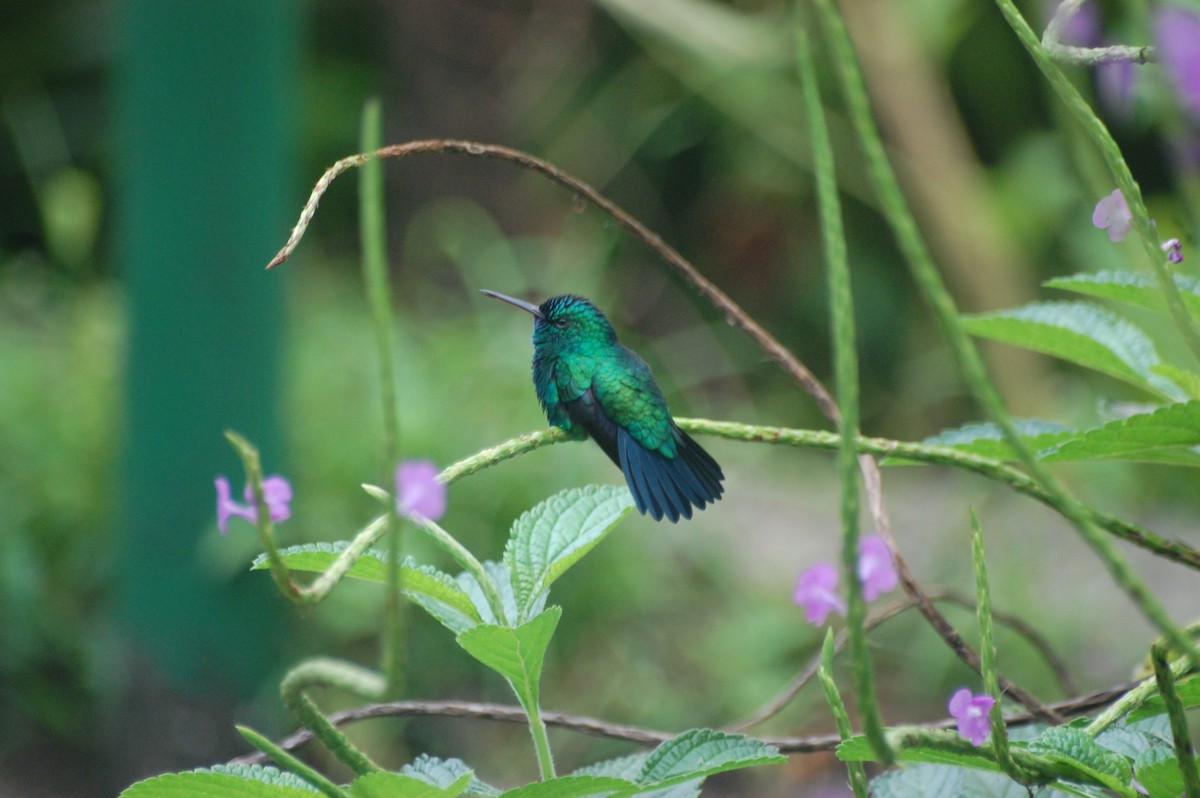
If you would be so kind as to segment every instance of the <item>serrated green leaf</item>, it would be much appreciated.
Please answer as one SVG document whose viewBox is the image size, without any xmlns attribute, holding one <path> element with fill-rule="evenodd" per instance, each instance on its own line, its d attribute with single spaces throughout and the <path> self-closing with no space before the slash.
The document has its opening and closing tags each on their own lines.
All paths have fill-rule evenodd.
<svg viewBox="0 0 1200 798">
<path fill-rule="evenodd" d="M 705 777 L 717 773 L 761 764 L 780 763 L 786 760 L 775 747 L 750 737 L 707 729 L 692 729 L 660 744 L 647 757 L 642 766 L 642 772 L 636 780 L 640 786 L 661 786 Z"/>
<path fill-rule="evenodd" d="M 516 602 L 509 571 L 505 564 L 492 561 L 485 561 L 481 564 L 496 587 L 507 618 L 516 618 Z M 462 572 L 455 577 L 456 583 L 468 596 L 474 604 L 484 623 L 506 625 L 506 620 L 496 618 L 483 591 L 474 575 L 468 572 Z M 537 605 L 538 611 L 530 613 L 530 617 L 539 614 L 545 603 L 545 594 Z"/>
<path fill-rule="evenodd" d="M 207 768 L 199 769 L 193 772 L 206 772 L 223 773 L 243 778 L 255 780 L 270 784 L 295 788 L 318 792 L 317 788 L 296 774 L 288 771 L 281 770 L 273 766 L 254 764 L 216 764 Z"/>
<path fill-rule="evenodd" d="M 1073 769 L 1110 788 L 1127 788 L 1132 776 L 1132 767 L 1130 759 L 1101 747 L 1094 738 L 1081 729 L 1060 726 L 1048 729 L 1028 744 L 1028 750 Z"/>
<path fill-rule="evenodd" d="M 388 772 L 374 772 L 357 778 L 350 784 L 349 791 L 352 798 L 455 798 L 463 793 L 472 777 L 469 771 L 444 788 L 417 777 Z"/>
<path fill-rule="evenodd" d="M 401 774 L 415 777 L 444 788 L 454 784 L 466 774 L 471 777 L 465 789 L 465 795 L 493 798 L 500 795 L 500 791 L 475 777 L 472 769 L 459 759 L 453 758 L 445 760 L 422 753 L 411 763 L 403 766 L 400 771 Z"/>
<path fill-rule="evenodd" d="M 871 781 L 871 795 L 876 798 L 960 798 L 966 771 L 959 768 L 932 764 L 916 764 L 905 768 L 887 772 Z"/>
<path fill-rule="evenodd" d="M 1153 368 L 1161 362 L 1150 338 L 1134 324 L 1096 305 L 1082 302 L 1042 302 L 995 313 L 964 317 L 963 326 L 972 334 L 1041 352 L 1111 376 L 1172 401 L 1180 401 L 1186 398 L 1183 391 L 1163 376 L 1154 373 Z"/>
<path fill-rule="evenodd" d="M 500 798 L 583 798 L 587 796 L 606 796 L 629 789 L 636 788 L 634 784 L 627 780 L 611 776 L 579 775 L 573 774 L 530 784 L 504 792 Z"/>
<path fill-rule="evenodd" d="M 401 564 L 401 578 L 405 595 L 427 610 L 433 616 L 456 633 L 482 621 L 477 606 L 452 577 L 429 565 L 417 565 L 411 557 L 405 557 Z M 327 569 L 349 544 L 346 540 L 332 543 L 317 543 L 297 545 L 283 549 L 280 553 L 288 570 L 320 573 Z M 346 573 L 346 577 L 386 584 L 387 553 L 373 549 L 365 552 Z M 251 565 L 253 571 L 270 567 L 265 556 L 260 554 Z"/>
<path fill-rule="evenodd" d="M 586 775 L 611 776 L 628 780 L 636 780 L 640 774 L 648 753 L 641 753 L 615 759 L 607 760 L 577 769 L 573 775 Z M 664 787 L 648 788 L 631 792 L 622 792 L 620 796 L 636 796 L 640 798 L 694 798 L 700 794 L 704 778 L 695 779 Z"/>
<path fill-rule="evenodd" d="M 1096 742 L 1102 747 L 1126 757 L 1132 760 L 1148 749 L 1162 745 L 1162 741 L 1155 737 L 1141 732 L 1118 726 L 1114 726 L 1107 729 L 1095 736 Z"/>
<path fill-rule="evenodd" d="M 539 697 L 539 681 L 545 653 L 561 615 L 561 607 L 552 607 L 517 628 L 486 624 L 480 624 L 458 635 L 457 641 L 471 656 L 508 679 L 526 709 L 537 704 Z"/>
<path fill-rule="evenodd" d="M 522 515 L 514 524 L 504 554 L 504 561 L 510 572 L 517 605 L 519 622 L 533 614 L 532 608 L 536 600 L 562 574 L 603 539 L 634 505 L 628 490 L 622 487 L 591 485 L 563 491 L 542 502 Z"/>
<path fill-rule="evenodd" d="M 1081 431 L 1074 436 L 1040 452 L 1041 459 L 1052 462 L 1087 459 L 1159 460 L 1170 455 L 1172 462 L 1200 466 L 1200 454 L 1188 448 L 1200 445 L 1200 401 L 1189 401 L 1162 406 L 1149 413 L 1138 413 L 1093 429 Z"/>
<path fill-rule="evenodd" d="M 908 763 L 940 764 L 1000 772 L 1000 768 L 995 761 L 984 754 L 943 748 L 932 745 L 905 745 L 896 749 L 895 754 L 898 761 Z M 834 751 L 841 761 L 854 761 L 863 762 L 876 761 L 874 751 L 865 736 L 857 735 L 841 742 Z M 961 743 L 961 739 L 956 732 L 946 730 L 940 731 L 922 731 L 927 736 L 944 736 L 948 742 Z"/>
<path fill-rule="evenodd" d="M 944 430 L 922 441 L 923 445 L 951 447 L 968 453 L 999 460 L 1008 461 L 1017 459 L 1017 454 L 1006 440 L 999 426 L 991 422 L 973 422 L 960 427 Z M 1053 422 L 1034 419 L 1014 419 L 1013 423 L 1020 435 L 1035 452 L 1072 437 L 1077 433 L 1072 428 Z"/>
<path fill-rule="evenodd" d="M 203 770 L 190 772 L 165 774 L 138 782 L 127 788 L 120 794 L 120 798 L 312 798 L 314 792 L 310 789 L 273 783 L 226 773 Z"/>
<path fill-rule="evenodd" d="M 1084 273 L 1052 279 L 1042 284 L 1052 287 L 1100 298 L 1115 300 L 1158 311 L 1166 311 L 1166 305 L 1156 279 L 1140 273 L 1107 271 L 1091 274 Z M 1186 307 L 1193 316 L 1200 316 L 1200 281 L 1184 275 L 1175 275 L 1175 282 Z"/>
<path fill-rule="evenodd" d="M 1146 790 L 1151 798 L 1177 798 L 1185 793 L 1183 777 L 1174 749 L 1163 747 L 1147 750 L 1138 757 L 1135 767 L 1135 773 L 1138 781 Z"/>
</svg>

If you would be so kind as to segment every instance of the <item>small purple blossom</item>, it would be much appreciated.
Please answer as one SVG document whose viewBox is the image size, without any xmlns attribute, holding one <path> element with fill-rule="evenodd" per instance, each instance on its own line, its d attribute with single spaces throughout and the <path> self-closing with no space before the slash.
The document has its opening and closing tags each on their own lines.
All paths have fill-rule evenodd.
<svg viewBox="0 0 1200 798">
<path fill-rule="evenodd" d="M 793 597 L 795 603 L 805 608 L 805 617 L 808 622 L 818 625 L 822 625 L 832 610 L 844 614 L 846 610 L 845 604 L 836 591 L 838 580 L 838 569 L 828 562 L 819 562 L 802 572 L 799 576 Z"/>
<path fill-rule="evenodd" d="M 1111 242 L 1121 242 L 1132 227 L 1132 216 L 1125 198 L 1120 189 L 1115 189 L 1111 194 L 1104 197 L 1096 204 L 1092 217 L 1093 224 L 1098 228 L 1107 230 Z"/>
<path fill-rule="evenodd" d="M 435 521 L 444 515 L 446 508 L 446 486 L 437 479 L 440 469 L 430 460 L 407 460 L 400 463 L 396 470 L 396 483 L 397 511 L 404 516 L 413 513 Z"/>
<path fill-rule="evenodd" d="M 871 535 L 862 538 L 859 542 L 858 576 L 862 585 L 864 599 L 869 602 L 896 587 L 898 580 L 891 551 L 883 537 L 879 535 Z"/>
<path fill-rule="evenodd" d="M 1160 245 L 1162 250 L 1167 254 L 1167 258 L 1170 263 L 1174 264 L 1183 263 L 1182 243 L 1176 238 L 1172 238 L 1165 241 Z"/>
<path fill-rule="evenodd" d="M 227 533 L 229 519 L 234 516 L 242 517 L 252 523 L 257 523 L 258 516 L 251 485 L 247 484 L 244 490 L 245 505 L 232 499 L 228 478 L 219 475 L 214 481 L 217 495 L 217 510 L 218 526 L 222 535 Z M 280 522 L 291 518 L 290 503 L 292 497 L 292 489 L 287 479 L 277 474 L 264 478 L 262 484 L 263 496 L 271 521 Z"/>
<path fill-rule="evenodd" d="M 1161 61 L 1179 98 L 1182 109 L 1195 119 L 1200 119 L 1200 14 L 1196 10 L 1179 5 L 1163 5 L 1158 7 L 1153 16 L 1153 30 Z"/>
<path fill-rule="evenodd" d="M 961 688 L 953 694 L 948 705 L 949 714 L 958 720 L 958 733 L 977 746 L 982 745 L 988 738 L 990 731 L 988 714 L 995 703 L 995 699 L 985 694 L 973 695 L 968 688 Z"/>
</svg>

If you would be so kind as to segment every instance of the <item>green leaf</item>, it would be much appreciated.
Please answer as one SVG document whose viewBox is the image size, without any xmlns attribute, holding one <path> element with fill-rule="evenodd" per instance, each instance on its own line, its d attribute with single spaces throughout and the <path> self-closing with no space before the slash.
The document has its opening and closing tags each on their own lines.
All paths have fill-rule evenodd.
<svg viewBox="0 0 1200 798">
<path fill-rule="evenodd" d="M 1200 467 L 1200 454 L 1191 447 L 1200 446 L 1200 401 L 1187 401 L 1158 407 L 1149 412 L 1134 414 L 1091 429 L 1073 430 L 1047 422 L 1020 421 L 1017 428 L 1040 459 L 1053 462 L 1092 459 L 1120 459 Z M 942 432 L 921 442 L 927 445 L 948 446 L 968 453 L 1000 460 L 1014 460 L 1017 456 L 996 425 L 989 422 L 971 424 Z"/>
<path fill-rule="evenodd" d="M 636 780 L 642 771 L 643 765 L 650 753 L 647 752 L 599 762 L 576 770 L 573 775 L 593 775 L 612 776 L 628 780 Z M 695 798 L 700 794 L 703 778 L 697 778 L 669 786 L 622 793 L 622 796 L 637 796 L 641 798 Z"/>
<path fill-rule="evenodd" d="M 1184 392 L 1169 380 L 1153 371 L 1160 359 L 1149 337 L 1134 324 L 1096 305 L 1080 302 L 1043 302 L 1001 312 L 965 317 L 962 325 L 972 334 L 1038 351 L 1111 376 L 1172 401 L 1186 399 Z"/>
<path fill-rule="evenodd" d="M 871 795 L 875 798 L 959 798 L 962 794 L 962 789 L 966 771 L 959 768 L 928 764 L 916 764 L 909 767 L 890 771 L 871 781 Z"/>
<path fill-rule="evenodd" d="M 422 753 L 413 762 L 402 767 L 399 773 L 422 779 L 443 788 L 449 787 L 466 775 L 472 776 L 465 790 L 466 795 L 493 798 L 500 795 L 500 791 L 476 778 L 472 770 L 461 759 L 453 758 L 444 760 Z"/>
<path fill-rule="evenodd" d="M 224 773 L 242 778 L 255 780 L 270 784 L 308 790 L 318 792 L 317 788 L 304 779 L 294 773 L 280 769 L 276 767 L 254 764 L 216 764 L 207 768 L 199 769 L 194 772 L 205 772 Z"/>
<path fill-rule="evenodd" d="M 535 613 L 531 611 L 537 599 L 553 582 L 604 538 L 634 505 L 629 491 L 623 487 L 591 485 L 562 491 L 524 513 L 514 524 L 504 554 L 504 562 L 510 571 L 518 612 L 518 623 Z"/>
<path fill-rule="evenodd" d="M 1150 798 L 1177 798 L 1185 793 L 1182 773 L 1173 748 L 1160 747 L 1145 750 L 1139 755 L 1135 764 L 1135 772 L 1137 780 L 1149 793 Z"/>
<path fill-rule="evenodd" d="M 943 737 L 951 747 L 939 747 L 935 745 L 907 744 L 896 748 L 895 753 L 898 761 L 908 763 L 940 764 L 1000 772 L 1000 768 L 995 761 L 982 752 L 974 753 L 974 748 L 962 749 L 963 740 L 957 733 L 949 730 L 923 730 L 922 734 L 929 738 Z M 843 741 L 836 749 L 836 754 L 840 760 L 862 762 L 875 761 L 875 753 L 864 735 L 857 735 Z"/>
<path fill-rule="evenodd" d="M 496 587 L 507 618 L 516 618 L 516 601 L 509 571 L 506 565 L 490 561 L 480 563 Z M 456 576 L 456 583 L 470 598 L 485 623 L 506 625 L 506 621 L 496 618 L 483 591 L 474 575 L 469 572 L 462 572 Z M 535 602 L 536 610 L 530 613 L 530 617 L 539 613 L 544 607 L 546 597 L 543 595 L 540 602 Z"/>
<path fill-rule="evenodd" d="M 991 422 L 975 422 L 963 426 L 941 431 L 937 435 L 923 439 L 922 444 L 926 445 L 951 447 L 972 454 L 997 460 L 1008 461 L 1017 459 L 1017 455 L 1005 438 L 999 426 Z M 1014 426 L 1022 437 L 1035 452 L 1075 436 L 1075 430 L 1055 422 L 1032 419 L 1013 419 Z"/>
<path fill-rule="evenodd" d="M 189 772 L 165 774 L 135 783 L 121 793 L 119 798 L 313 798 L 313 789 L 304 788 L 226 773 L 201 770 Z"/>
<path fill-rule="evenodd" d="M 730 770 L 770 763 L 781 763 L 787 761 L 776 748 L 750 737 L 705 729 L 692 729 L 660 744 L 647 757 L 642 766 L 642 771 L 636 781 L 641 786 L 665 786 Z"/>
<path fill-rule="evenodd" d="M 1083 431 L 1039 453 L 1042 460 L 1049 461 L 1061 461 L 1091 459 L 1123 459 L 1162 462 L 1166 459 L 1174 463 L 1200 466 L 1200 454 L 1188 447 L 1200 446 L 1200 401 L 1189 401 L 1162 406 L 1149 413 L 1139 413 L 1106 424 L 1100 427 Z"/>
<path fill-rule="evenodd" d="M 411 557 L 405 557 L 401 564 L 401 578 L 405 595 L 421 606 L 446 626 L 457 633 L 482 621 L 479 611 L 469 595 L 448 575 L 428 565 L 417 565 Z M 284 548 L 280 553 L 289 570 L 319 573 L 327 569 L 349 544 L 346 540 L 337 542 L 305 544 Z M 365 552 L 346 573 L 347 577 L 386 584 L 387 553 L 373 549 Z M 266 555 L 259 555 L 252 564 L 252 570 L 269 568 Z"/>
<path fill-rule="evenodd" d="M 388 772 L 374 772 L 355 779 L 350 785 L 349 792 L 352 798 L 455 798 L 463 793 L 472 778 L 472 774 L 467 772 L 446 787 L 438 786 L 418 777 Z"/>
<path fill-rule="evenodd" d="M 1094 738 L 1081 729 L 1063 726 L 1049 728 L 1028 744 L 1028 750 L 1080 772 L 1087 778 L 1110 788 L 1127 788 L 1133 775 L 1130 759 L 1101 747 Z"/>
<path fill-rule="evenodd" d="M 1115 300 L 1158 311 L 1166 312 L 1167 308 L 1157 280 L 1140 273 L 1107 271 L 1091 274 L 1084 273 L 1052 279 L 1042 284 L 1052 287 L 1100 298 Z M 1184 275 L 1175 275 L 1175 281 L 1186 307 L 1193 316 L 1200 316 L 1200 281 Z"/>
<path fill-rule="evenodd" d="M 582 798 L 586 796 L 606 796 L 636 787 L 631 781 L 611 776 L 581 775 L 572 774 L 544 781 L 536 782 L 503 793 L 501 798 Z"/>
<path fill-rule="evenodd" d="M 525 709 L 537 705 L 539 698 L 539 681 L 545 653 L 561 615 L 561 607 L 552 607 L 517 628 L 485 624 L 480 624 L 458 635 L 457 641 L 471 656 L 508 679 Z"/>
</svg>

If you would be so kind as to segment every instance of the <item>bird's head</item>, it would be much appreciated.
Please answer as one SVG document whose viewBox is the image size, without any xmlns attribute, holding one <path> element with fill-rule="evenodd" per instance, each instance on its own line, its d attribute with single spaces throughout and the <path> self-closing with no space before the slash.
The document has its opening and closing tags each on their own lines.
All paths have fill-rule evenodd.
<svg viewBox="0 0 1200 798">
<path fill-rule="evenodd" d="M 533 341 L 535 348 L 544 348 L 556 352 L 582 346 L 613 344 L 617 339 L 616 334 L 604 313 L 589 300 L 580 296 L 568 294 L 549 298 L 540 305 L 536 305 L 488 290 L 482 290 L 484 294 L 501 300 L 525 310 L 534 316 L 534 326 Z"/>
</svg>

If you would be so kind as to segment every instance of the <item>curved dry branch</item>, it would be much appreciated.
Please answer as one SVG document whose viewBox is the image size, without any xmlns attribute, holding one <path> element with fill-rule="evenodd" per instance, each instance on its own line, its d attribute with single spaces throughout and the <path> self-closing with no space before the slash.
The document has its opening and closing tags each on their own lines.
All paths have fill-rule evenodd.
<svg viewBox="0 0 1200 798">
<path fill-rule="evenodd" d="M 426 716 L 488 720 L 524 724 L 528 718 L 520 706 L 478 702 L 405 700 L 393 702 L 370 704 L 334 713 L 327 717 L 336 726 L 373 718 Z M 675 733 L 629 725 L 613 723 L 586 716 L 556 712 L 543 712 L 543 718 L 548 725 L 595 736 L 626 741 L 645 746 L 652 746 L 673 738 Z M 1130 682 L 1049 705 L 1052 710 L 1065 716 L 1077 715 L 1109 704 L 1140 683 Z M 833 750 L 842 740 L 836 733 L 804 736 L 766 736 L 757 738 L 780 749 L 784 753 L 809 753 Z M 313 739 L 312 732 L 302 729 L 277 742 L 278 746 L 286 750 L 293 750 Z M 230 760 L 230 764 L 251 764 L 268 762 L 267 757 L 259 751 Z M 1007 716 L 1004 721 L 1009 725 L 1018 725 L 1035 721 L 1037 717 L 1031 711 Z M 923 725 L 927 728 L 953 728 L 957 722 L 953 717 Z"/>
</svg>

